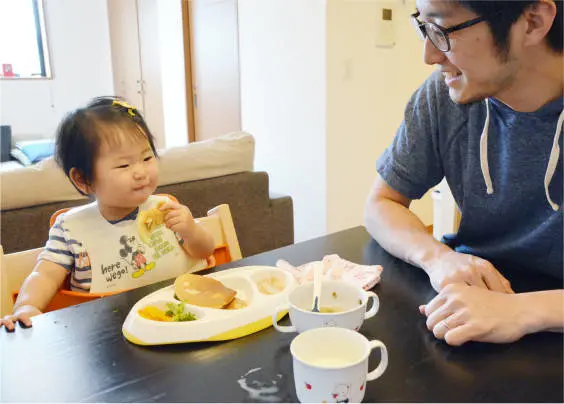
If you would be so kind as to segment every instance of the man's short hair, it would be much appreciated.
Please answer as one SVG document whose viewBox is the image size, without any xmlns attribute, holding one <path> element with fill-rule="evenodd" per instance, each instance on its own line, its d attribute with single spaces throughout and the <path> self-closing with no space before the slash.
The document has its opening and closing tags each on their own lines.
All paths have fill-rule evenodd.
<svg viewBox="0 0 564 404">
<path fill-rule="evenodd" d="M 491 29 L 495 43 L 502 55 L 507 55 L 509 48 L 509 33 L 512 25 L 516 22 L 526 9 L 539 1 L 535 0 L 455 0 L 463 7 L 481 16 L 484 16 Z M 557 8 L 557 12 L 552 26 L 546 37 L 547 42 L 549 46 L 554 52 L 563 53 L 563 0 L 554 0 Z"/>
</svg>

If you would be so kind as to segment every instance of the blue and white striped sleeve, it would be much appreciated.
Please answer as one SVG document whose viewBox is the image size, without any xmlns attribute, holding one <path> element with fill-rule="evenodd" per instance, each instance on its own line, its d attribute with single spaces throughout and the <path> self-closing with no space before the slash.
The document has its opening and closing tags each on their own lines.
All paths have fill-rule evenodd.
<svg viewBox="0 0 564 404">
<path fill-rule="evenodd" d="M 49 237 L 44 250 L 39 255 L 38 260 L 42 260 L 52 262 L 61 265 L 70 272 L 75 268 L 75 259 L 71 244 L 73 241 L 68 238 L 68 233 L 64 228 L 64 214 L 61 214 L 56 220 L 55 224 L 50 228 Z"/>
</svg>

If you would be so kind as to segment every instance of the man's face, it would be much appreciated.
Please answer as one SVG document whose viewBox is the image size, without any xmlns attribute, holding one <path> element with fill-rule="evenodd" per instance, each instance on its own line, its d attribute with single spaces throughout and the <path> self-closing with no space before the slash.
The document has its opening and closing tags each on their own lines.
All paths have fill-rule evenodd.
<svg viewBox="0 0 564 404">
<path fill-rule="evenodd" d="M 451 50 L 447 52 L 440 52 L 427 38 L 424 43 L 424 63 L 431 65 L 437 65 L 443 74 L 444 79 L 449 89 L 449 95 L 453 101 L 462 104 L 483 99 L 487 97 L 496 97 L 510 90 L 517 76 L 519 63 L 510 48 L 506 57 L 502 56 L 496 46 L 489 27 L 485 21 L 473 26 L 448 34 L 451 46 Z M 479 16 L 469 10 L 453 2 L 442 0 L 417 0 L 417 7 L 420 13 L 419 20 L 427 22 L 432 22 L 446 28 L 468 21 Z"/>
</svg>

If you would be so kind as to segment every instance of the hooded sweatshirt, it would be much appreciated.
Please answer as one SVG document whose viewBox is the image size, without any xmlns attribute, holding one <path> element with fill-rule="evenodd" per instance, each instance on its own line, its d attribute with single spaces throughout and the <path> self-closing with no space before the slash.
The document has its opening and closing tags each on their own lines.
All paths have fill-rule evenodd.
<svg viewBox="0 0 564 404">
<path fill-rule="evenodd" d="M 450 99 L 448 89 L 440 73 L 436 72 L 415 92 L 405 110 L 405 117 L 392 143 L 378 160 L 377 171 L 392 188 L 410 199 L 418 199 L 445 177 L 461 213 L 461 221 L 457 234 L 445 236 L 443 241 L 457 251 L 481 257 L 506 270 L 522 270 L 542 273 L 563 279 L 563 188 L 562 127 L 564 100 L 563 96 L 548 103 L 535 112 L 524 113 L 515 111 L 495 98 L 467 104 L 457 104 Z"/>
</svg>

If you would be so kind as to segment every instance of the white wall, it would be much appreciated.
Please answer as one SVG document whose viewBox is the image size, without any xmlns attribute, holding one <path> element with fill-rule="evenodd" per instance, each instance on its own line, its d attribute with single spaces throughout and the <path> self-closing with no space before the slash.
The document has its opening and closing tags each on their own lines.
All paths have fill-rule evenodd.
<svg viewBox="0 0 564 404">
<path fill-rule="evenodd" d="M 11 125 L 13 134 L 16 139 L 27 138 L 48 137 L 52 136 L 61 118 L 69 111 L 88 102 L 94 96 L 113 94 L 113 84 L 107 10 L 106 0 L 77 1 L 73 0 L 45 0 L 45 16 L 51 59 L 53 76 L 53 80 L 0 80 L 0 107 L 2 124 Z"/>
<path fill-rule="evenodd" d="M 413 12 L 413 4 L 404 6 L 401 2 L 353 0 L 328 0 L 327 5 L 327 228 L 328 233 L 363 224 L 363 211 L 368 192 L 376 176 L 375 164 L 378 157 L 391 142 L 403 118 L 404 109 L 411 95 L 434 69 L 422 62 L 422 44 L 409 21 L 409 14 Z M 396 46 L 390 48 L 377 48 L 376 26 L 382 7 L 392 8 Z M 429 194 L 421 200 L 413 202 L 412 209 L 427 224 L 432 223 L 432 202 Z"/>
<path fill-rule="evenodd" d="M 296 242 L 325 234 L 326 230 L 326 180 L 325 53 L 325 0 L 238 0 L 242 126 L 256 137 L 255 170 L 266 170 L 270 176 L 270 190 L 288 194 L 293 196 Z"/>
<path fill-rule="evenodd" d="M 239 0 L 240 54 L 243 128 L 257 136 L 256 168 L 265 170 L 271 175 L 271 190 L 290 194 L 294 198 L 295 228 L 296 241 L 362 224 L 365 201 L 376 174 L 375 161 L 390 143 L 402 119 L 405 106 L 412 93 L 434 69 L 422 63 L 422 46 L 408 19 L 414 7 L 414 2 L 363 0 L 288 1 L 276 0 Z M 383 6 L 392 8 L 397 44 L 391 48 L 376 48 L 377 21 Z M 432 223 L 432 201 L 428 194 L 422 201 L 416 201 L 412 208 L 426 224 Z"/>
</svg>

